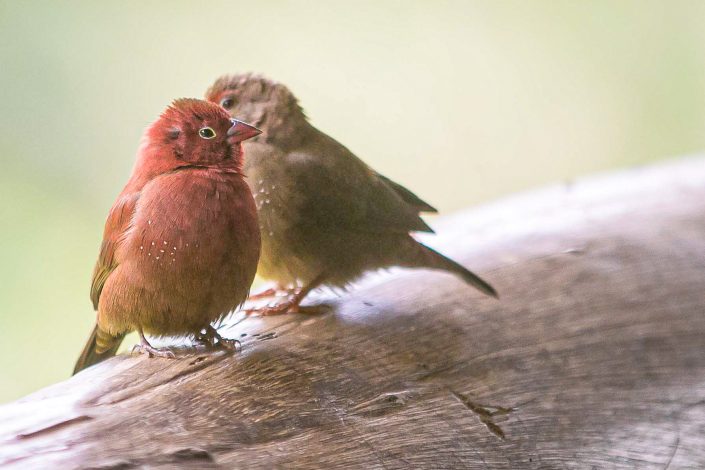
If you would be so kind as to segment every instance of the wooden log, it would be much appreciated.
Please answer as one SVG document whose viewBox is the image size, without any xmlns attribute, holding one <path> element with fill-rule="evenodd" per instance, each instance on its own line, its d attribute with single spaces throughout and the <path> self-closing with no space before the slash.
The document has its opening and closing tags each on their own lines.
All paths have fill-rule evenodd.
<svg viewBox="0 0 705 470">
<path fill-rule="evenodd" d="M 243 341 L 241 354 L 183 349 L 176 361 L 123 355 L 0 409 L 0 464 L 7 468 L 122 468 L 494 468 L 705 468 L 705 158 L 691 158 L 520 195 L 442 220 L 433 244 L 479 272 L 499 289 L 501 300 L 487 299 L 446 273 L 400 270 L 363 281 L 359 287 L 332 300 L 332 312 L 317 316 L 291 315 L 269 318 L 232 318 L 224 332 Z"/>
</svg>

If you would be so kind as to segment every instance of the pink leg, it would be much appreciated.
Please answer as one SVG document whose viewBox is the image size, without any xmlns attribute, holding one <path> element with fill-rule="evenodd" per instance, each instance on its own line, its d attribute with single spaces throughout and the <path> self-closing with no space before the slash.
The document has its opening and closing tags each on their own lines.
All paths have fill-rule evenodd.
<svg viewBox="0 0 705 470">
<path fill-rule="evenodd" d="M 268 288 L 260 292 L 253 294 L 248 297 L 248 300 L 256 300 L 273 297 L 280 296 L 285 296 L 290 295 L 299 289 L 294 288 L 294 289 L 284 287 L 278 284 L 273 287 Z"/>
<path fill-rule="evenodd" d="M 322 284 L 325 279 L 325 275 L 321 274 L 307 285 L 300 289 L 294 289 L 290 290 L 287 300 L 274 305 L 250 309 L 242 310 L 246 315 L 257 314 L 263 316 L 275 315 L 289 313 L 320 313 L 321 309 L 314 307 L 301 307 L 300 304 L 309 292 Z"/>
<path fill-rule="evenodd" d="M 140 328 L 138 331 L 140 338 L 140 344 L 133 347 L 133 352 L 137 351 L 138 353 L 146 354 L 150 357 L 157 356 L 155 357 L 170 358 L 176 358 L 175 354 L 167 348 L 158 349 L 153 347 L 147 340 L 144 335 L 143 331 Z"/>
</svg>

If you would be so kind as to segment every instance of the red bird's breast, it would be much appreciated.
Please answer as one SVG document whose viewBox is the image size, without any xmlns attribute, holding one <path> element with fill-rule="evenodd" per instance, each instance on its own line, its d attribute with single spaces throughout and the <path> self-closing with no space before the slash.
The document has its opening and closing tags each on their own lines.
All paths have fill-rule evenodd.
<svg viewBox="0 0 705 470">
<path fill-rule="evenodd" d="M 242 175 L 235 172 L 202 168 L 188 168 L 161 175 L 145 185 L 140 194 L 133 220 L 117 255 L 119 266 L 104 288 L 99 314 L 135 316 L 129 323 L 136 319 L 146 331 L 161 334 L 180 334 L 199 329 L 232 311 L 246 299 L 255 274 L 259 256 L 260 238 L 255 205 Z M 104 299 L 113 305 L 103 304 Z"/>
</svg>

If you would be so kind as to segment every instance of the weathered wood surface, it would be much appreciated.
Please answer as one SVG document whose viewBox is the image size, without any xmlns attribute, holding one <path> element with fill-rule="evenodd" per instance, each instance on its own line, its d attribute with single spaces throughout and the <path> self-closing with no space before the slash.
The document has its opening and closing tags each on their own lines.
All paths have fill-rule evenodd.
<svg viewBox="0 0 705 470">
<path fill-rule="evenodd" d="M 396 272 L 364 281 L 359 288 L 334 300 L 332 312 L 320 316 L 232 319 L 226 332 L 244 340 L 241 354 L 183 352 L 185 357 L 175 360 L 122 356 L 0 409 L 0 464 L 10 468 L 199 468 L 672 468 L 705 468 L 705 159 L 694 158 L 518 196 L 443 220 L 434 243 L 490 280 L 500 291 L 501 301 L 485 298 L 448 275 L 429 272 Z"/>
</svg>

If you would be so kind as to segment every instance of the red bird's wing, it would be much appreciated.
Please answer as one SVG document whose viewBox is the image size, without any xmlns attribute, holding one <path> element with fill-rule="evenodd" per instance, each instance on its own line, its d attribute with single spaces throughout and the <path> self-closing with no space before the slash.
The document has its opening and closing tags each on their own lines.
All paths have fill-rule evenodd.
<svg viewBox="0 0 705 470">
<path fill-rule="evenodd" d="M 94 270 L 91 287 L 91 299 L 94 307 L 97 311 L 100 296 L 104 285 L 111 272 L 114 270 L 117 265 L 115 258 L 115 252 L 117 248 L 122 242 L 127 231 L 129 229 L 139 195 L 139 192 L 120 196 L 111 209 L 105 225 L 104 234 L 99 256 Z"/>
</svg>

